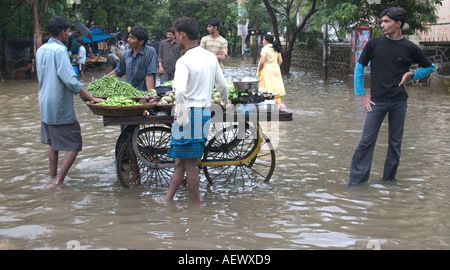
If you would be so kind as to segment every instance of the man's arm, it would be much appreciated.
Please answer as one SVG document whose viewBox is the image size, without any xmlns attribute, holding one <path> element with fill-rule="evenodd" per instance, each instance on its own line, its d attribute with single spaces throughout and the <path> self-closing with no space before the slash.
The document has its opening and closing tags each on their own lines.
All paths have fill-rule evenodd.
<svg viewBox="0 0 450 270">
<path fill-rule="evenodd" d="M 94 97 L 83 87 L 80 92 L 80 96 L 96 103 L 98 103 L 104 101 L 104 100 L 100 98 L 96 98 Z"/>
<path fill-rule="evenodd" d="M 148 93 L 149 91 L 150 93 L 153 88 L 154 90 L 154 74 L 150 74 L 145 77 L 145 79 Z"/>
<path fill-rule="evenodd" d="M 361 63 L 356 63 L 354 74 L 354 88 L 355 96 L 359 96 L 364 109 L 368 112 L 372 110 L 371 106 L 376 104 L 372 101 L 371 101 L 370 97 L 365 94 L 364 85 L 364 67 Z"/>
<path fill-rule="evenodd" d="M 402 80 L 399 85 L 400 86 L 404 84 L 408 78 L 411 78 L 413 80 L 419 80 L 429 75 L 434 72 L 436 68 L 433 62 L 431 65 L 425 68 L 420 68 L 413 71 L 411 71 L 407 72 L 403 75 Z"/>
</svg>

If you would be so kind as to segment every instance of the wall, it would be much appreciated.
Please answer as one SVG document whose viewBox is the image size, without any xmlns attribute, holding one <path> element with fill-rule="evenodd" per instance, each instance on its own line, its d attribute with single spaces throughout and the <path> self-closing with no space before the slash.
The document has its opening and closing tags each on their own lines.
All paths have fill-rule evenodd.
<svg viewBox="0 0 450 270">
<path fill-rule="evenodd" d="M 328 67 L 329 73 L 329 77 L 343 80 L 348 82 L 349 85 L 352 86 L 353 80 L 353 71 L 351 68 L 351 44 L 344 43 L 342 44 L 331 44 L 330 47 L 329 63 Z M 443 43 L 423 43 L 418 44 L 436 65 L 438 69 L 431 77 L 424 78 L 418 82 L 413 82 L 416 84 L 427 85 L 432 84 L 432 80 L 438 77 L 435 76 L 450 76 L 448 67 L 450 58 L 450 45 L 447 41 Z M 320 72 L 323 70 L 323 62 L 322 47 L 310 50 L 300 43 L 293 52 L 292 66 L 307 70 L 314 70 Z M 370 84 L 370 78 L 366 78 L 365 85 Z M 416 68 L 416 65 L 411 68 Z"/>
<path fill-rule="evenodd" d="M 350 43 L 344 43 L 340 44 L 331 44 L 330 47 L 329 63 L 328 65 L 329 77 L 347 80 L 348 75 L 354 73 L 351 69 L 351 47 Z M 307 49 L 304 45 L 298 45 L 294 50 L 291 65 L 303 69 L 322 71 L 323 69 L 323 59 L 322 47 L 311 50 Z"/>
</svg>

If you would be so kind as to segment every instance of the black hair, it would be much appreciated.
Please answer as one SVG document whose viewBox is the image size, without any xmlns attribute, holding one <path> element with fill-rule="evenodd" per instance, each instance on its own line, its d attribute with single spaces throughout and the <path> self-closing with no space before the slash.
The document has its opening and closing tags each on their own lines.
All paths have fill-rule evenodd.
<svg viewBox="0 0 450 270">
<path fill-rule="evenodd" d="M 149 37 L 149 36 L 147 28 L 146 28 L 143 26 L 137 26 L 133 28 L 132 28 L 130 32 L 133 36 L 137 38 L 138 41 L 144 41 L 143 44 L 144 47 L 147 42 Z"/>
<path fill-rule="evenodd" d="M 197 40 L 199 36 L 199 29 L 197 21 L 195 19 L 187 17 L 182 17 L 184 18 L 177 19 L 174 23 L 173 27 L 176 32 L 185 32 L 189 40 Z"/>
<path fill-rule="evenodd" d="M 67 19 L 61 16 L 55 16 L 48 21 L 48 23 L 47 27 L 49 32 L 52 37 L 54 37 L 58 36 L 61 31 L 66 31 L 64 30 L 70 29 L 70 24 Z"/>
<path fill-rule="evenodd" d="M 391 7 L 382 11 L 381 16 L 387 16 L 394 20 L 395 22 L 400 21 L 401 23 L 401 27 L 402 29 L 405 23 L 407 14 L 406 12 L 403 8 L 399 7 Z"/>
<path fill-rule="evenodd" d="M 280 53 L 282 52 L 282 48 L 280 42 L 276 41 L 275 41 L 274 37 L 270 34 L 266 34 L 264 37 L 265 40 L 273 45 L 273 49 L 277 52 Z"/>
<path fill-rule="evenodd" d="M 173 28 L 171 27 L 167 29 L 167 34 L 169 32 L 173 34 L 175 34 L 175 32 Z"/>
<path fill-rule="evenodd" d="M 217 27 L 218 30 L 220 25 L 220 20 L 216 18 L 213 18 L 209 20 L 206 25 L 209 26 L 207 25 L 211 25 Z"/>
</svg>

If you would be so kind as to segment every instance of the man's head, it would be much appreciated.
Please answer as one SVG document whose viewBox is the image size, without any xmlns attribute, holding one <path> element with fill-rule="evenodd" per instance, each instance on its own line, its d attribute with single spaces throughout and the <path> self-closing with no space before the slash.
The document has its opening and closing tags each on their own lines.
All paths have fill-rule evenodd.
<svg viewBox="0 0 450 270">
<path fill-rule="evenodd" d="M 149 37 L 147 28 L 146 28 L 142 26 L 137 26 L 133 28 L 132 28 L 129 34 L 128 41 L 130 44 L 130 46 L 145 46 L 145 45 L 147 42 Z"/>
<path fill-rule="evenodd" d="M 48 23 L 47 27 L 49 32 L 52 37 L 57 37 L 62 32 L 60 31 L 69 32 L 70 30 L 70 24 L 66 18 L 59 16 L 55 16 L 48 21 Z"/>
<path fill-rule="evenodd" d="M 175 36 L 175 32 L 173 28 L 169 28 L 168 27 L 166 36 L 168 40 L 172 42 L 174 40 Z"/>
<path fill-rule="evenodd" d="M 216 18 L 211 18 L 207 23 L 207 30 L 209 34 L 213 34 L 219 31 L 220 24 L 220 20 Z"/>
<path fill-rule="evenodd" d="M 184 17 L 175 21 L 173 27 L 178 43 L 179 46 L 181 50 L 184 50 L 185 46 L 186 43 L 190 41 L 197 41 L 198 39 L 199 33 L 198 24 L 196 20 L 192 18 Z"/>
<path fill-rule="evenodd" d="M 382 24 L 381 26 L 383 30 L 383 32 L 395 29 L 402 29 L 406 21 L 406 17 L 407 13 L 406 12 L 403 8 L 399 7 L 392 7 L 385 10 L 381 13 L 382 19 Z"/>
</svg>

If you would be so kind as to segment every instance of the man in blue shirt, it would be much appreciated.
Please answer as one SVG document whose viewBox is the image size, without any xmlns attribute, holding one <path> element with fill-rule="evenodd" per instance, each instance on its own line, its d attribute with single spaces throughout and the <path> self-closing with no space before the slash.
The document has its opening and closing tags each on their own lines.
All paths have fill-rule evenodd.
<svg viewBox="0 0 450 270">
<path fill-rule="evenodd" d="M 63 42 L 66 42 L 70 34 L 70 24 L 65 18 L 57 16 L 49 20 L 48 25 L 48 30 L 51 36 L 47 43 L 42 46 L 37 50 L 36 59 L 36 65 L 39 84 L 39 89 L 38 93 L 41 121 L 41 142 L 49 145 L 48 154 L 50 166 L 50 175 L 53 180 L 49 187 L 60 187 L 63 183 L 64 179 L 82 147 L 81 130 L 74 109 L 73 95 L 78 95 L 98 103 L 103 100 L 91 96 L 83 87 L 83 84 L 77 80 L 77 76 L 71 64 L 67 49 Z M 58 151 L 67 151 L 61 169 L 57 173 Z"/>
<path fill-rule="evenodd" d="M 106 76 L 116 75 L 119 77 L 126 75 L 125 81 L 131 84 L 136 88 L 142 91 L 146 91 L 150 92 L 155 87 L 157 68 L 157 58 L 155 49 L 150 46 L 146 46 L 148 38 L 148 30 L 142 26 L 138 26 L 131 29 L 128 39 L 127 39 L 130 49 L 126 51 L 122 56 L 119 65 Z"/>
<path fill-rule="evenodd" d="M 363 183 L 368 181 L 376 142 L 380 127 L 386 115 L 388 115 L 389 125 L 389 144 L 387 152 L 382 180 L 386 182 L 395 182 L 401 154 L 401 147 L 407 108 L 407 101 L 408 95 L 404 86 L 407 79 L 417 80 L 430 74 L 435 70 L 435 66 L 418 46 L 404 38 L 402 34 L 402 29 L 406 19 L 406 11 L 402 8 L 389 8 L 382 12 L 382 22 L 381 27 L 384 35 L 370 40 L 364 48 L 355 68 L 355 95 L 360 97 L 363 108 L 368 112 L 361 140 L 354 153 L 351 164 L 348 185 Z M 363 86 L 363 69 L 370 61 L 371 67 L 371 96 L 366 95 Z M 412 63 L 417 63 L 422 67 L 410 72 Z"/>
</svg>

